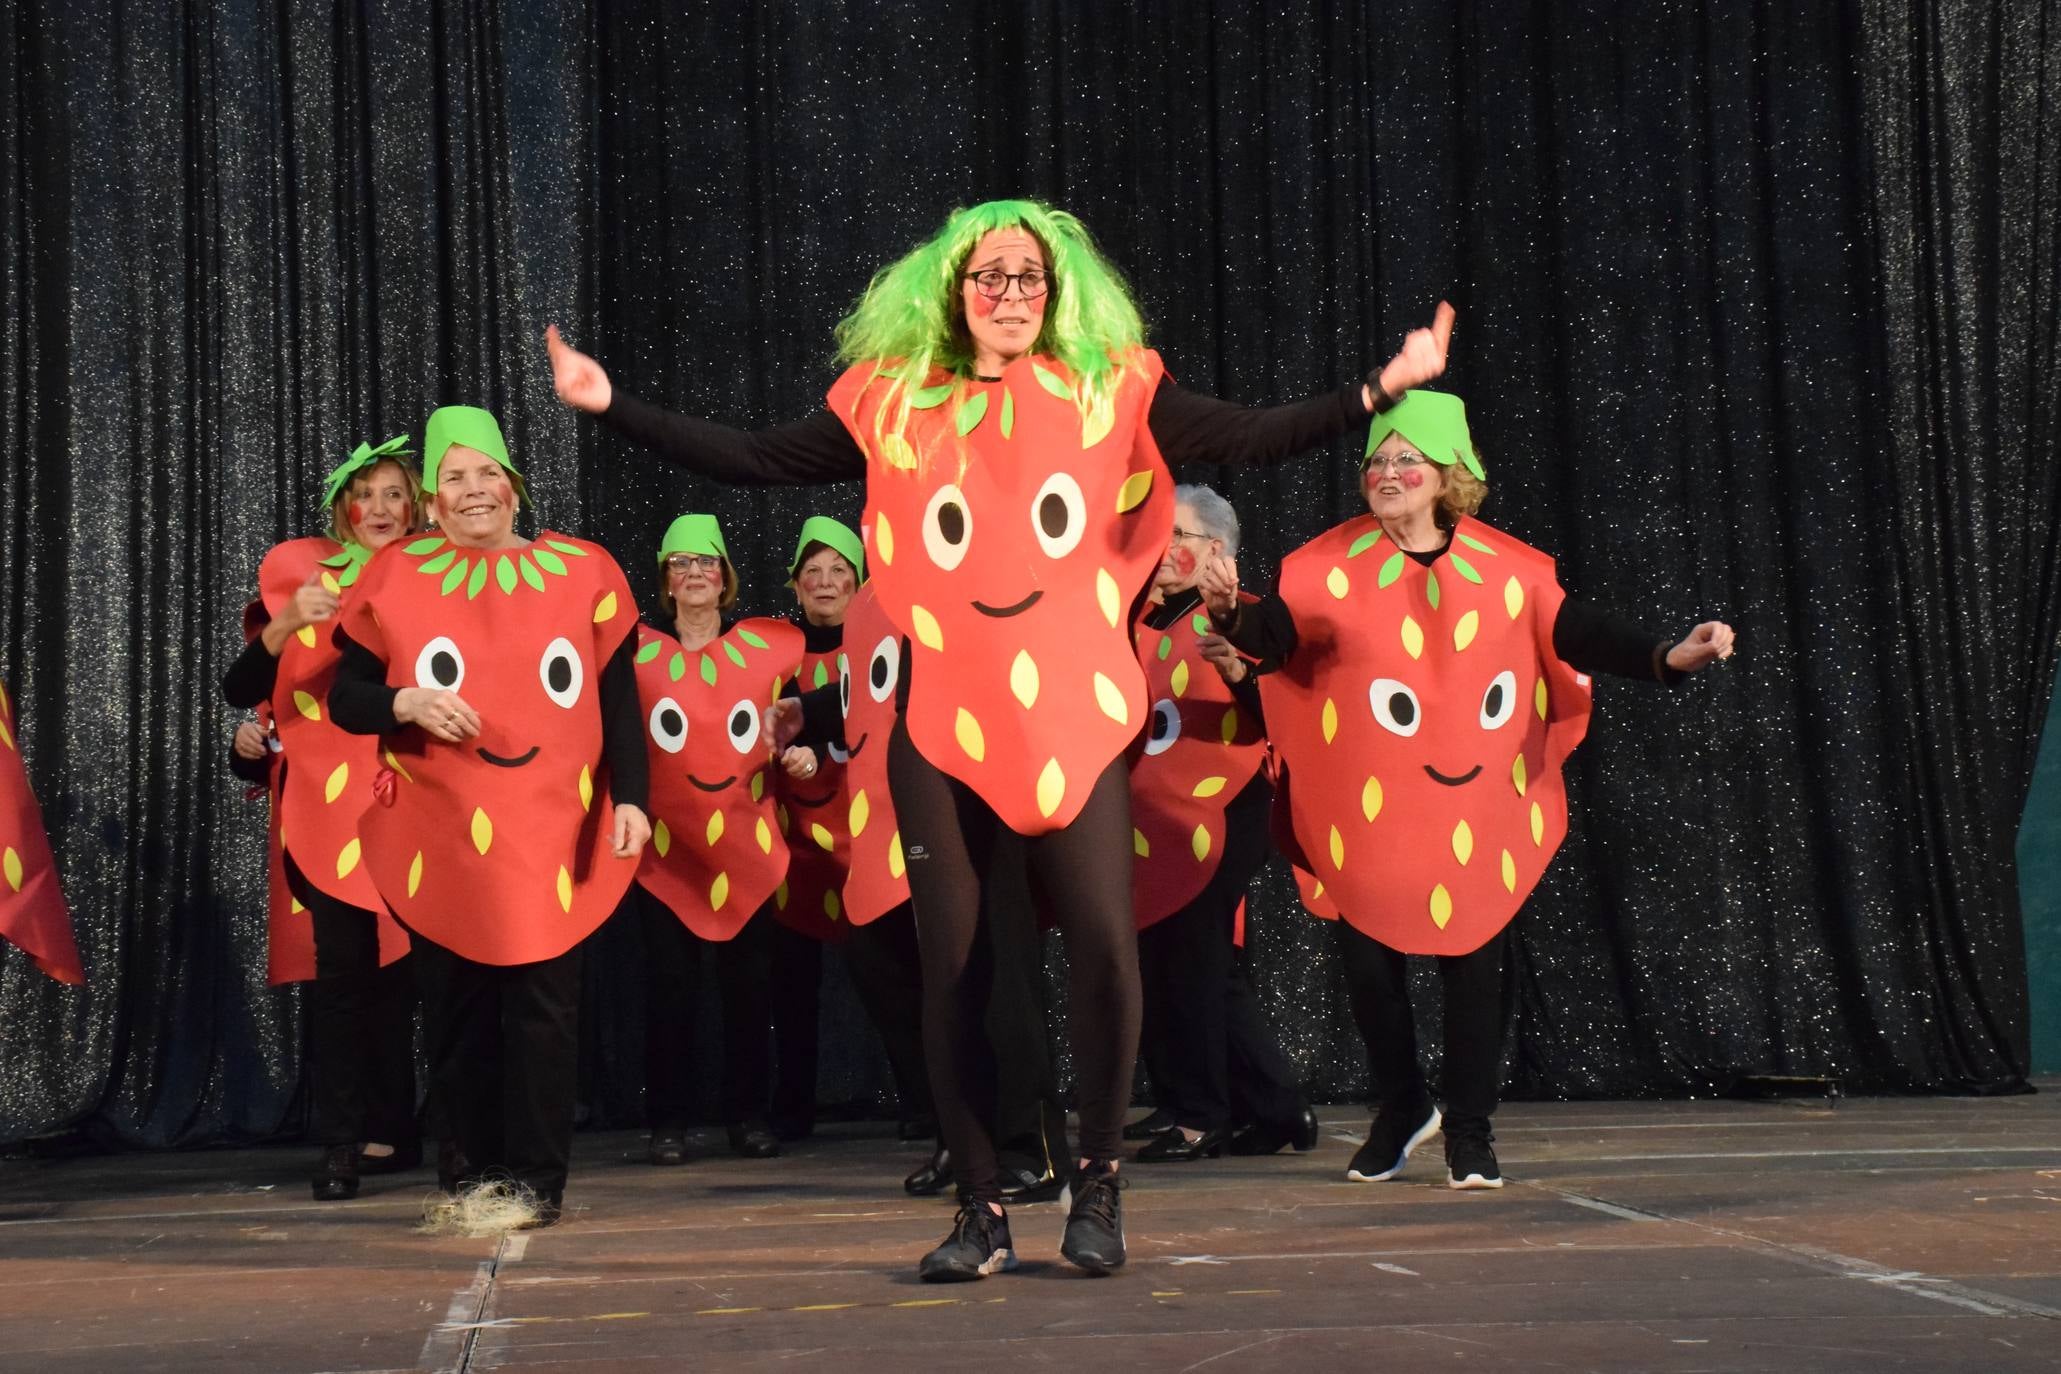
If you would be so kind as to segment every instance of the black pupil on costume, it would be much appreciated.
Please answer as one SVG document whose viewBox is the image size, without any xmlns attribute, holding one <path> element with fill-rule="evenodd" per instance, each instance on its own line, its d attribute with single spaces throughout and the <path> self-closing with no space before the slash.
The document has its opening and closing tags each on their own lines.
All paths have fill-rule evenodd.
<svg viewBox="0 0 2061 1374">
<path fill-rule="evenodd" d="M 1069 523 L 1069 513 L 1064 498 L 1056 493 L 1050 493 L 1043 498 L 1039 506 L 1039 520 L 1041 528 L 1048 538 L 1058 539 L 1065 534 Z"/>
<path fill-rule="evenodd" d="M 741 738 L 748 734 L 751 726 L 751 715 L 749 711 L 741 709 L 733 714 L 730 723 L 730 731 L 734 737 Z"/>
<path fill-rule="evenodd" d="M 684 731 L 684 722 L 681 716 L 676 710 L 667 709 L 661 712 L 660 722 L 661 731 L 668 736 L 678 735 Z"/>
<path fill-rule="evenodd" d="M 885 688 L 889 680 L 890 665 L 885 655 L 875 657 L 871 665 L 870 678 L 874 690 L 881 690 Z"/>
<path fill-rule="evenodd" d="M 431 658 L 431 674 L 434 681 L 444 684 L 454 683 L 458 675 L 458 668 L 455 656 L 448 651 L 437 651 Z"/>
<path fill-rule="evenodd" d="M 572 680 L 572 667 L 569 659 L 563 655 L 553 656 L 546 667 L 546 678 L 550 690 L 555 693 L 564 693 L 570 688 Z"/>
<path fill-rule="evenodd" d="M 1487 694 L 1484 705 L 1484 712 L 1491 717 L 1501 714 L 1503 707 L 1503 685 L 1499 682 L 1491 685 Z"/>
<path fill-rule="evenodd" d="M 1165 711 L 1156 711 L 1154 715 L 1153 728 L 1153 737 L 1155 741 L 1166 738 L 1170 731 L 1171 725 L 1168 715 Z"/>
<path fill-rule="evenodd" d="M 941 537 L 949 544 L 957 545 L 964 541 L 965 533 L 965 518 L 963 510 L 957 503 L 947 502 L 940 507 L 938 513 L 938 526 Z"/>
<path fill-rule="evenodd" d="M 1408 726 L 1413 722 L 1416 712 L 1414 704 L 1407 695 L 1399 692 L 1391 695 L 1390 702 L 1390 712 L 1398 726 Z"/>
</svg>

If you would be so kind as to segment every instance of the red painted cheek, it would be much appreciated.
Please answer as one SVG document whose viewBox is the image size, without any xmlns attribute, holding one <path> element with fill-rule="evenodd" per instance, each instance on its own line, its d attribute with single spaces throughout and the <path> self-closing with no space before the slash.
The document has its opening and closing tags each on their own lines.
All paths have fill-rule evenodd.
<svg viewBox="0 0 2061 1374">
<path fill-rule="evenodd" d="M 991 299 L 978 292 L 973 292 L 970 304 L 973 311 L 980 318 L 985 319 L 992 316 L 1000 303 L 999 299 Z"/>
<path fill-rule="evenodd" d="M 349 519 L 353 525 L 362 524 L 371 511 L 371 503 L 364 499 L 352 499 L 349 503 Z"/>
<path fill-rule="evenodd" d="M 1424 474 L 1418 471 L 1406 470 L 1399 475 L 1403 484 L 1407 489 L 1414 490 L 1421 488 L 1425 480 Z"/>
<path fill-rule="evenodd" d="M 1171 564 L 1178 576 L 1185 579 L 1194 575 L 1197 565 L 1197 558 L 1191 551 L 1182 547 L 1177 547 L 1172 551 Z"/>
</svg>

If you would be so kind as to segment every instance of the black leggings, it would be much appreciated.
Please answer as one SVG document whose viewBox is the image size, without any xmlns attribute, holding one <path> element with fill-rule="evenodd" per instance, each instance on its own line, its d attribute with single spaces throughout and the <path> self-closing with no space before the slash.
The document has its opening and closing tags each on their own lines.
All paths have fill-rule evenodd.
<svg viewBox="0 0 2061 1374">
<path fill-rule="evenodd" d="M 1505 999 L 1504 961 L 1508 928 L 1468 955 L 1437 957 L 1443 1001 L 1444 1067 L 1442 1075 L 1446 1113 L 1457 1125 L 1466 1120 L 1485 1126 L 1496 1107 L 1500 1089 Z M 1429 1092 L 1418 1055 L 1415 1023 L 1410 1001 L 1405 956 L 1339 920 L 1338 927 L 1352 1009 L 1367 1049 L 1377 1106 L 1394 1103 L 1399 1109 L 1429 1102 Z"/>
<path fill-rule="evenodd" d="M 982 888 L 1003 823 L 977 794 L 921 757 L 899 720 L 890 741 L 890 786 L 904 845 L 923 963 L 925 1055 L 941 1130 L 963 1184 L 979 1201 L 999 1200 L 994 1142 L 980 1109 L 986 1002 L 993 983 L 990 951 L 982 935 Z M 1140 986 L 1129 890 L 1132 844 L 1127 766 L 1120 757 L 1104 768 L 1076 820 L 1064 829 L 1024 840 L 1026 863 L 1066 941 L 1069 969 L 1070 1037 L 1077 1076 L 1081 1154 L 1093 1160 L 1114 1160 L 1120 1155 L 1122 1119 L 1129 1101 L 1140 1023 Z"/>
</svg>

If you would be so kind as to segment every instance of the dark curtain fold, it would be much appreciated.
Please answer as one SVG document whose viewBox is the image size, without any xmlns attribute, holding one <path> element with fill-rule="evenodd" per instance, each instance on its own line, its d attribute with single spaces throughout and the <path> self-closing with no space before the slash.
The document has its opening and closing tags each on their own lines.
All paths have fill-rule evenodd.
<svg viewBox="0 0 2061 1374">
<path fill-rule="evenodd" d="M 1862 1087 L 2007 1089 L 2027 1066 L 2024 960 L 2011 844 L 2061 643 L 2055 399 L 2061 82 L 2055 4 L 1444 4 L 1149 7 L 606 3 L 35 3 L 0 9 L 1 455 L 0 653 L 93 978 L 85 992 L 56 988 L 10 952 L 0 967 L 0 1138 L 82 1120 L 137 1144 L 249 1137 L 292 1126 L 300 1065 L 297 998 L 262 987 L 262 818 L 222 768 L 232 717 L 214 693 L 263 548 L 314 527 L 319 478 L 357 440 L 410 431 L 443 400 L 494 406 L 546 523 L 606 541 L 644 589 L 654 539 L 682 508 L 722 516 L 754 611 L 780 612 L 794 529 L 813 510 L 855 518 L 860 493 L 722 491 L 656 465 L 554 403 L 537 336 L 554 319 L 639 395 L 746 426 L 809 414 L 832 377 L 830 328 L 875 271 L 963 202 L 1032 193 L 1079 212 L 1128 275 L 1177 379 L 1240 402 L 1284 401 L 1355 378 L 1446 296 L 1462 311 L 1451 386 L 1466 396 L 1493 483 L 1485 518 L 1558 555 L 1568 587 L 1665 632 L 1721 615 L 1741 630 L 1739 658 L 1679 692 L 1599 683 L 1597 725 L 1571 765 L 1574 833 L 1519 925 L 1513 1093 L 1595 1095 L 1703 1091 L 1742 1071 L 1839 1075 Z M 1300 916 L 1278 867 L 1256 888 L 1251 937 L 1262 997 L 1318 1093 L 1343 1099 L 1365 1087 L 1325 928 Z M 1245 516 L 1248 578 L 1354 509 L 1350 448 L 1263 472 L 1205 473 Z M 636 950 L 611 930 L 590 970 L 594 1118 L 635 1120 Z M 886 1079 L 849 995 L 833 981 L 824 1098 L 878 1097 Z"/>
</svg>

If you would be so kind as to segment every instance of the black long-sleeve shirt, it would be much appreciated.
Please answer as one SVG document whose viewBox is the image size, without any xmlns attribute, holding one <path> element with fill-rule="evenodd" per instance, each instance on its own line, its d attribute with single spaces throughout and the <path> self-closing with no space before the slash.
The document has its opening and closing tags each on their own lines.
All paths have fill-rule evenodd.
<svg viewBox="0 0 2061 1374">
<path fill-rule="evenodd" d="M 610 793 L 615 803 L 648 808 L 649 774 L 635 674 L 636 634 L 627 635 L 600 674 L 599 701 L 602 721 L 604 762 L 608 770 Z M 334 632 L 334 643 L 342 655 L 329 696 L 330 718 L 339 728 L 354 734 L 384 734 L 402 726 L 392 708 L 398 689 L 386 684 L 387 665 L 367 648 L 353 640 L 339 627 Z"/>
<path fill-rule="evenodd" d="M 1563 601 L 1552 628 L 1553 653 L 1579 671 L 1656 682 L 1673 688 L 1688 675 L 1666 665 L 1668 642 L 1590 601 L 1569 594 Z M 1291 612 L 1277 594 L 1235 608 L 1229 617 L 1212 616 L 1212 624 L 1240 651 L 1262 662 L 1261 671 L 1269 671 L 1291 658 L 1300 640 Z M 1446 550 L 1406 551 L 1418 563 L 1429 565 Z"/>
<path fill-rule="evenodd" d="M 617 389 L 602 419 L 614 429 L 666 459 L 715 480 L 733 485 L 816 485 L 865 477 L 865 455 L 842 423 L 828 410 L 770 428 L 748 431 L 664 409 Z M 1297 402 L 1271 407 L 1246 407 L 1189 392 L 1162 378 L 1152 400 L 1147 424 L 1166 461 L 1273 464 L 1336 438 L 1369 417 L 1361 402 L 1359 383 Z"/>
<path fill-rule="evenodd" d="M 1169 596 L 1164 602 L 1149 609 L 1144 618 L 1145 624 L 1153 629 L 1163 631 L 1187 618 L 1201 607 L 1201 596 L 1198 590 L 1192 588 Z M 1264 717 L 1257 681 L 1257 670 L 1248 664 L 1248 672 L 1237 682 L 1228 685 L 1238 707 L 1264 730 Z"/>
<path fill-rule="evenodd" d="M 230 706 L 245 709 L 252 708 L 269 700 L 275 688 L 279 659 L 264 646 L 261 636 L 253 636 L 223 676 L 221 686 L 224 697 Z"/>
</svg>

